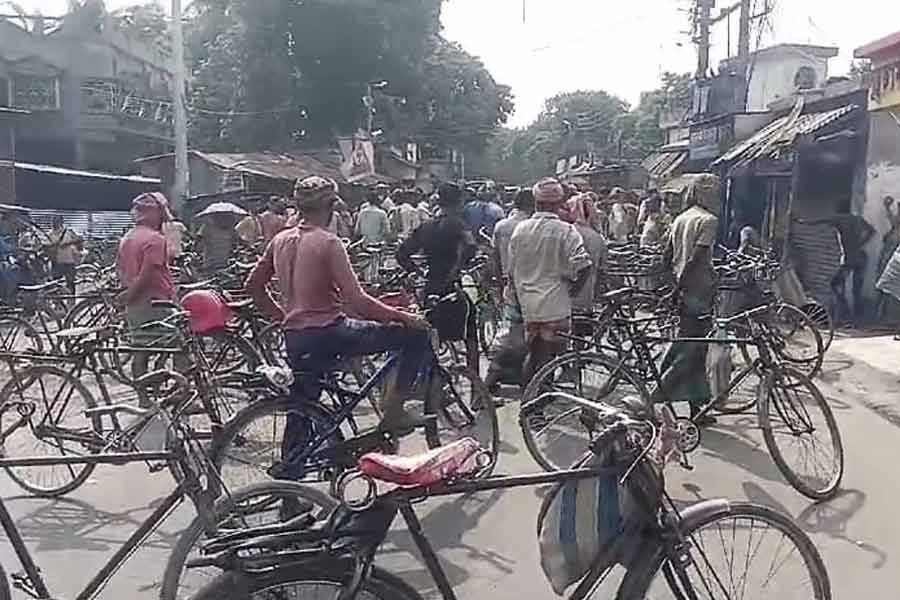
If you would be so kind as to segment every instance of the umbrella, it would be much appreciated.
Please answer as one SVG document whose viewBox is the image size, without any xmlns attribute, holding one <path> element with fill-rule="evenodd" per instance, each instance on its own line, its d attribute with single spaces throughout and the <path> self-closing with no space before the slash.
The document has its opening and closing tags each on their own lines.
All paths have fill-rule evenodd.
<svg viewBox="0 0 900 600">
<path fill-rule="evenodd" d="M 246 210 L 232 203 L 226 202 L 217 202 L 211 204 L 203 211 L 196 215 L 196 217 L 203 217 L 218 214 L 228 214 L 238 216 L 245 216 L 249 214 Z"/>
</svg>

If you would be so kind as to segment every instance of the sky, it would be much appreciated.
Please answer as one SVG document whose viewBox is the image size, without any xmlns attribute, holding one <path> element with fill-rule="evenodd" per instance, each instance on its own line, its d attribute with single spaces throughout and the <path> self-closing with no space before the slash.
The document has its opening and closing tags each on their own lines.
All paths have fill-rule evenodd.
<svg viewBox="0 0 900 600">
<path fill-rule="evenodd" d="M 443 15 L 444 34 L 483 60 L 498 82 L 512 86 L 517 108 L 509 123 L 515 126 L 526 125 L 538 115 L 545 99 L 561 92 L 583 89 L 602 89 L 635 104 L 643 91 L 655 88 L 663 71 L 687 72 L 695 69 L 697 53 L 687 34 L 689 0 L 445 0 Z M 855 48 L 900 29 L 900 3 L 895 0 L 855 0 L 849 4 L 832 0 L 775 0 L 775 9 L 761 39 L 762 47 L 776 43 L 808 43 L 839 46 L 841 53 L 830 65 L 832 75 L 846 74 Z M 728 55 L 727 28 L 724 22 L 713 28 L 712 65 Z M 46 15 L 60 14 L 65 8 L 67 0 L 17 0 L 28 9 L 39 9 Z M 732 54 L 737 41 L 737 15 L 731 20 Z M 132 3 L 136 0 L 106 0 L 110 10 Z M 729 6 L 733 0 L 716 0 L 717 7 Z"/>
</svg>

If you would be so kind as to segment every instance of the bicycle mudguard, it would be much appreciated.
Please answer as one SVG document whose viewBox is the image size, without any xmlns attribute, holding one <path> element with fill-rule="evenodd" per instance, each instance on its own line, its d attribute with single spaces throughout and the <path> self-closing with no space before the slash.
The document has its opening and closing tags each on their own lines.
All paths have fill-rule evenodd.
<svg viewBox="0 0 900 600">
<path fill-rule="evenodd" d="M 728 514 L 731 510 L 731 501 L 724 499 L 713 499 L 699 502 L 679 511 L 680 523 L 678 527 L 681 531 L 690 530 L 698 523 L 710 517 L 715 516 Z"/>
</svg>

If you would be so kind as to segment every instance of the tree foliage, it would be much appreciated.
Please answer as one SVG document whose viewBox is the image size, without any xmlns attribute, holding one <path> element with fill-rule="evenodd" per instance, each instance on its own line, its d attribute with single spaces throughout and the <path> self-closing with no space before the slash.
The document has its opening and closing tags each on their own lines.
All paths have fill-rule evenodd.
<svg viewBox="0 0 900 600">
<path fill-rule="evenodd" d="M 597 161 L 612 162 L 624 159 L 642 159 L 663 143 L 663 133 L 659 126 L 661 114 L 665 111 L 677 112 L 689 108 L 691 103 L 691 76 L 665 73 L 658 89 L 643 93 L 637 106 L 633 108 L 625 101 L 604 91 L 581 91 L 557 95 L 546 101 L 543 110 L 528 127 L 517 129 L 501 129 L 494 134 L 483 154 L 471 166 L 473 171 L 504 181 L 515 182 L 531 181 L 554 172 L 556 161 L 561 158 L 581 154 L 592 154 Z"/>
<path fill-rule="evenodd" d="M 188 38 L 193 68 L 191 138 L 194 145 L 224 150 L 275 149 L 300 145 L 320 146 L 332 143 L 335 135 L 348 135 L 368 125 L 368 109 L 364 102 L 371 83 L 387 82 L 375 87 L 373 129 L 381 129 L 388 141 L 399 142 L 411 139 L 437 145 L 460 145 L 475 149 L 506 117 L 512 110 L 510 89 L 497 84 L 479 61 L 439 36 L 441 0 L 305 0 L 196 0 Z"/>
</svg>

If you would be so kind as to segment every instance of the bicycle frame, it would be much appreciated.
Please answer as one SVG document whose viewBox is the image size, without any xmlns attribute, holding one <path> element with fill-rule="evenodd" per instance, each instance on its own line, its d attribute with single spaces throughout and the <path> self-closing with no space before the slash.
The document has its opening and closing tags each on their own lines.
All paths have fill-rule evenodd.
<svg viewBox="0 0 900 600">
<path fill-rule="evenodd" d="M 187 494 L 184 483 L 180 483 L 147 518 L 122 545 L 87 584 L 84 589 L 76 596 L 76 600 L 93 600 L 97 598 L 112 578 L 142 544 L 168 517 L 176 509 L 180 506 Z M 38 567 L 26 546 L 17 527 L 2 498 L 0 498 L 0 523 L 24 571 L 24 577 L 13 575 L 13 586 L 22 589 L 30 596 L 39 600 L 52 600 L 59 597 L 51 595 Z"/>
</svg>

